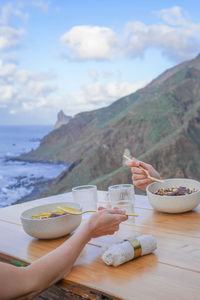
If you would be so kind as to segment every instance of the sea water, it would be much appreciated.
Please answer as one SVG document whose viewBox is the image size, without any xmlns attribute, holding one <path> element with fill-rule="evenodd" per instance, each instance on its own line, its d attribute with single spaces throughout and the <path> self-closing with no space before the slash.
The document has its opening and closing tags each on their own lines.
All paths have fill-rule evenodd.
<svg viewBox="0 0 200 300">
<path fill-rule="evenodd" d="M 38 147 L 40 142 L 41 138 L 48 134 L 53 128 L 50 126 L 0 126 L 0 208 L 9 205 L 26 196 L 32 192 L 34 188 L 34 184 L 39 180 L 42 179 L 50 180 L 57 177 L 66 167 L 66 165 L 60 164 L 38 163 L 33 163 L 10 160 L 9 159 L 20 155 Z"/>
</svg>

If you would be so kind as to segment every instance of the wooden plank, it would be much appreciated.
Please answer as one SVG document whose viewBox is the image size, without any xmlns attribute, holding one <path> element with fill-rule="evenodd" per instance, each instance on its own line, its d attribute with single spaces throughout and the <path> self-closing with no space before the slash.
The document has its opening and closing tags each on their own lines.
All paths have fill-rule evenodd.
<svg viewBox="0 0 200 300">
<path fill-rule="evenodd" d="M 166 232 L 173 233 L 182 234 L 187 236 L 191 236 L 200 238 L 200 206 L 189 212 L 184 213 L 180 214 L 170 214 L 159 212 L 154 210 L 150 210 L 138 208 L 135 208 L 135 213 L 140 216 L 134 218 L 130 224 L 130 226 L 132 222 L 132 225 L 144 226 L 148 228 L 160 229 Z"/>
<path fill-rule="evenodd" d="M 22 226 L 3 221 L 0 221 L 0 252 L 6 254 L 10 256 L 28 263 L 30 263 L 36 259 L 44 255 L 57 247 L 70 237 L 70 235 L 66 236 L 67 237 L 51 240 L 40 240 L 33 238 L 24 232 Z"/>
</svg>

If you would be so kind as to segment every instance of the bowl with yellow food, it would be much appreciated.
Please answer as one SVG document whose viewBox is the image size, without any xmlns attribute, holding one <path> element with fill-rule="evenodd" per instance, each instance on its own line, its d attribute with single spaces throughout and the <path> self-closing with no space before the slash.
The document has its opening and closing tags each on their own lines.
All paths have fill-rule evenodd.
<svg viewBox="0 0 200 300">
<path fill-rule="evenodd" d="M 80 225 L 82 217 L 81 215 L 76 215 L 69 214 L 70 210 L 73 213 L 79 213 L 81 210 L 80 204 L 73 202 L 58 202 L 56 203 L 52 203 L 38 206 L 25 210 L 21 215 L 21 220 L 24 231 L 31 236 L 40 239 L 49 239 L 58 238 L 66 235 L 70 233 L 76 229 Z"/>
</svg>

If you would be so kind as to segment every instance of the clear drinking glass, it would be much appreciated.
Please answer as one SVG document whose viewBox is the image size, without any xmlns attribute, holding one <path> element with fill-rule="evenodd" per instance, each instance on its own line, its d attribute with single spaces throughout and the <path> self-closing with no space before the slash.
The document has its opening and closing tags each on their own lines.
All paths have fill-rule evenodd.
<svg viewBox="0 0 200 300">
<path fill-rule="evenodd" d="M 108 192 L 104 192 L 99 195 L 98 196 L 98 208 L 100 207 L 107 208 L 107 209 L 111 208 L 111 206 L 109 198 L 109 194 Z"/>
<path fill-rule="evenodd" d="M 97 210 L 97 186 L 93 185 L 82 185 L 84 186 L 80 186 L 74 187 L 72 189 L 73 201 L 77 202 L 81 205 L 82 209 L 82 211 L 91 210 Z"/>
<path fill-rule="evenodd" d="M 110 202 L 112 207 L 117 207 L 126 211 L 126 213 L 133 213 L 134 211 L 134 194 L 135 196 L 134 190 L 134 186 L 131 184 L 120 184 L 112 186 L 111 187 L 110 185 L 108 189 Z"/>
</svg>

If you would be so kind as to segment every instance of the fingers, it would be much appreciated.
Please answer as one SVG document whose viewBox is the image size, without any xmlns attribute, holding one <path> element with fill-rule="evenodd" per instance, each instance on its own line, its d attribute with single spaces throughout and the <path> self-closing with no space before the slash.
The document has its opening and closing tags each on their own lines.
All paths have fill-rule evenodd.
<svg viewBox="0 0 200 300">
<path fill-rule="evenodd" d="M 111 214 L 114 214 L 125 215 L 125 210 L 121 209 L 117 208 L 119 207 L 115 207 L 112 209 L 107 209 L 106 211 Z"/>
<path fill-rule="evenodd" d="M 128 218 L 128 216 L 124 215 L 122 215 L 119 217 L 118 218 L 119 223 L 120 223 L 127 220 Z"/>
<path fill-rule="evenodd" d="M 116 207 L 112 209 L 108 209 L 104 210 L 105 214 L 110 214 L 110 217 L 112 217 L 112 222 L 116 224 L 119 224 L 124 221 L 128 219 L 128 217 L 126 215 L 126 211 L 122 209 L 120 209 Z"/>
<path fill-rule="evenodd" d="M 143 167 L 144 169 L 149 170 L 152 166 L 142 161 L 141 162 L 140 160 L 139 165 Z"/>
<path fill-rule="evenodd" d="M 125 210 L 122 210 L 118 208 L 113 208 L 115 209 L 104 209 L 91 216 L 87 223 L 87 226 L 89 226 L 89 230 L 91 237 L 96 237 L 109 234 L 113 234 L 115 232 L 119 230 L 119 224 L 122 222 L 127 220 L 128 218 L 125 214 Z"/>
<path fill-rule="evenodd" d="M 126 216 L 126 212 L 123 210 L 124 211 L 120 214 L 121 213 L 118 213 L 119 210 L 120 212 L 119 208 L 117 211 L 117 213 L 111 213 L 112 215 L 112 220 L 113 218 L 112 222 L 116 224 L 120 224 L 122 222 L 127 220 L 129 218 Z"/>
<path fill-rule="evenodd" d="M 145 169 L 149 171 L 152 166 L 142 161 L 140 161 L 133 157 L 132 159 L 127 161 L 126 164 L 127 166 L 132 167 L 133 170 L 132 173 L 135 172 L 144 172 L 143 170 L 139 169 L 139 166 L 141 166 Z"/>
<path fill-rule="evenodd" d="M 126 165 L 130 167 L 137 167 L 141 164 L 140 163 L 137 159 L 133 157 L 131 160 L 126 161 Z"/>
<path fill-rule="evenodd" d="M 132 167 L 131 170 L 132 173 L 135 174 L 145 174 L 145 172 L 141 169 L 137 167 Z"/>
<path fill-rule="evenodd" d="M 137 187 L 141 186 L 142 185 L 147 185 L 151 183 L 153 181 L 151 179 L 145 178 L 146 179 L 134 180 L 133 181 L 134 185 Z"/>
<path fill-rule="evenodd" d="M 134 181 L 139 180 L 145 179 L 148 177 L 146 175 L 142 174 L 133 173 L 132 178 L 133 181 L 136 180 Z"/>
<path fill-rule="evenodd" d="M 99 208 L 98 206 L 98 211 L 104 210 L 105 208 L 100 206 Z"/>
</svg>

